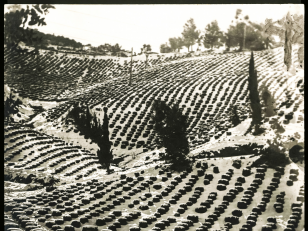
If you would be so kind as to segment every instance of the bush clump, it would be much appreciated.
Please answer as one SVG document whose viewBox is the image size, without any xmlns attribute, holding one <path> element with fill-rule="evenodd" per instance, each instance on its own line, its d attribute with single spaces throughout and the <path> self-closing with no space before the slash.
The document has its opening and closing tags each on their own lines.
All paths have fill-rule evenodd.
<svg viewBox="0 0 308 231">
<path fill-rule="evenodd" d="M 267 166 L 271 168 L 276 168 L 277 166 L 284 167 L 288 164 L 290 164 L 290 159 L 287 157 L 286 152 L 286 148 L 283 147 L 280 140 L 281 140 L 281 136 L 277 133 L 275 139 L 269 140 L 267 141 L 268 147 L 264 147 L 261 151 L 261 155 L 256 161 L 255 160 L 251 166 L 252 167 L 258 167 L 263 164 L 269 165 Z"/>
</svg>

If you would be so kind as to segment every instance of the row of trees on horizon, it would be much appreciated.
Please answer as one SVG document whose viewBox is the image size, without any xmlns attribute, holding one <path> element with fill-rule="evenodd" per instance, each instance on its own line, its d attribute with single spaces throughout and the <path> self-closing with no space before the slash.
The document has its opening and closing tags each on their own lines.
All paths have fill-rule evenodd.
<svg viewBox="0 0 308 231">
<path fill-rule="evenodd" d="M 228 52 L 232 48 L 237 48 L 241 51 L 245 48 L 253 50 L 261 50 L 276 47 L 275 39 L 271 36 L 266 35 L 264 31 L 265 27 L 265 24 L 261 23 L 260 24 L 249 21 L 249 15 L 243 16 L 241 8 L 236 11 L 234 20 L 232 20 L 227 32 L 221 31 L 217 21 L 215 20 L 208 24 L 203 32 L 197 29 L 193 18 L 191 18 L 185 23 L 182 36 L 169 38 L 169 43 L 161 44 L 160 49 L 160 53 L 179 52 L 185 46 L 189 51 L 193 51 L 193 45 L 198 44 L 198 51 L 202 45 L 207 49 L 219 48 L 225 45 Z"/>
<path fill-rule="evenodd" d="M 290 15 L 274 22 L 270 19 L 266 19 L 264 23 L 257 23 L 250 21 L 248 15 L 244 16 L 241 9 L 237 9 L 235 16 L 226 32 L 221 31 L 216 20 L 209 23 L 202 32 L 198 30 L 193 19 L 189 19 L 185 24 L 183 30 L 182 35 L 178 37 L 169 38 L 169 43 L 161 44 L 160 49 L 160 53 L 165 53 L 179 51 L 185 46 L 189 51 L 193 51 L 193 46 L 198 43 L 198 51 L 202 45 L 208 49 L 218 48 L 225 45 L 227 51 L 236 48 L 239 52 L 244 49 L 255 50 L 260 50 L 282 46 L 286 46 L 284 37 L 288 37 L 288 51 L 291 50 L 290 44 L 298 43 L 300 47 L 299 58 L 303 64 L 303 15 Z M 46 4 L 26 5 L 27 9 L 21 8 L 21 5 L 16 4 L 9 7 L 9 11 L 4 14 L 4 42 L 8 47 L 17 46 L 20 42 L 24 42 L 28 46 L 36 47 L 36 50 L 46 48 L 48 44 L 63 48 L 68 47 L 81 50 L 84 45 L 72 39 L 66 38 L 62 36 L 57 36 L 40 32 L 27 26 L 42 26 L 46 25 L 44 16 L 48 13 L 50 9 L 56 9 L 56 7 L 50 4 Z M 112 55 L 116 55 L 121 51 L 126 51 L 117 43 L 113 45 L 106 43 L 96 47 L 85 45 L 90 47 L 91 52 L 103 55 L 108 52 Z M 150 44 L 144 44 L 139 54 L 148 54 L 152 50 Z M 275 42 L 273 35 L 278 36 L 281 41 Z M 288 36 L 284 36 L 286 31 L 288 31 Z M 145 51 L 145 45 L 148 49 Z M 288 20 L 291 23 L 287 24 Z"/>
</svg>

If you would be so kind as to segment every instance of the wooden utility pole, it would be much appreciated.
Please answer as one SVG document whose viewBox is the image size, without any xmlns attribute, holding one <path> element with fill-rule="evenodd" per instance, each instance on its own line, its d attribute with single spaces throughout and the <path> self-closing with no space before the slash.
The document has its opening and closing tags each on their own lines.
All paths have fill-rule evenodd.
<svg viewBox="0 0 308 231">
<path fill-rule="evenodd" d="M 130 77 L 129 86 L 131 86 L 132 80 L 132 63 L 133 57 L 132 59 L 133 55 L 133 49 L 132 47 L 131 54 L 131 59 L 130 72 Z"/>
</svg>

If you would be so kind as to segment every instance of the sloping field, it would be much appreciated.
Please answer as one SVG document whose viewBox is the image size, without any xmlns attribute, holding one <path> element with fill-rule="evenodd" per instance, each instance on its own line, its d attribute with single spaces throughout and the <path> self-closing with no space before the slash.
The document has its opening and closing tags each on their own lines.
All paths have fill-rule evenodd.
<svg viewBox="0 0 308 231">
<path fill-rule="evenodd" d="M 247 167 L 256 157 L 244 159 L 237 157 L 215 160 L 200 160 L 191 171 L 178 174 L 165 171 L 157 167 L 124 174 L 110 180 L 97 179 L 61 186 L 51 192 L 43 192 L 37 195 L 14 198 L 8 195 L 5 202 L 6 227 L 19 227 L 8 223 L 20 224 L 23 228 L 27 226 L 26 230 L 30 230 L 30 226 L 38 227 L 43 230 L 55 230 L 59 229 L 70 230 L 123 230 L 222 230 L 225 226 L 230 228 L 227 230 L 302 230 L 304 225 L 303 203 L 302 202 L 304 190 L 303 185 L 304 173 L 293 164 L 285 168 L 269 169 L 265 166 L 255 169 Z M 242 160 L 240 165 L 231 166 L 234 159 Z M 267 229 L 263 228 L 266 224 Z"/>
<path fill-rule="evenodd" d="M 56 101 L 70 99 L 64 95 L 66 91 L 70 92 L 81 88 L 90 87 L 97 83 L 105 82 L 106 80 L 119 77 L 127 74 L 130 67 L 130 63 L 120 61 L 120 59 L 109 58 L 107 59 L 95 58 L 73 57 L 62 54 L 57 54 L 42 52 L 36 58 L 31 52 L 20 54 L 15 51 L 11 51 L 4 47 L 4 65 L 9 67 L 11 71 L 7 73 L 14 73 L 5 75 L 5 83 L 19 91 L 22 97 L 34 100 L 51 100 Z M 168 58 L 149 59 L 148 64 L 155 65 L 173 60 L 181 59 L 183 57 L 166 57 Z M 133 65 L 133 71 L 142 70 L 145 66 L 145 62 L 141 60 L 134 60 Z"/>
<path fill-rule="evenodd" d="M 59 177 L 64 178 L 68 177 L 67 181 L 72 177 L 77 180 L 83 177 L 88 177 L 98 169 L 102 167 L 98 164 L 96 155 L 87 150 L 83 149 L 79 146 L 73 146 L 60 139 L 49 136 L 45 134 L 34 131 L 28 128 L 22 128 L 15 126 L 9 126 L 5 128 L 4 155 L 5 167 L 15 169 L 19 174 L 22 170 L 26 175 L 31 173 L 35 174 L 38 172 L 43 172 L 47 174 L 57 175 Z M 101 174 L 104 174 L 105 171 L 102 170 Z"/>
<path fill-rule="evenodd" d="M 5 127 L 4 149 L 5 173 L 16 175 L 30 176 L 51 175 L 60 178 L 62 184 L 51 190 L 46 188 L 27 192 L 24 184 L 5 181 L 5 195 L 5 229 L 18 228 L 25 230 L 56 230 L 75 231 L 115 230 L 119 231 L 134 230 L 166 230 L 179 231 L 205 230 L 302 231 L 304 227 L 304 169 L 293 163 L 283 168 L 272 169 L 264 165 L 258 169 L 249 167 L 258 157 L 254 155 L 220 158 L 199 159 L 192 169 L 181 173 L 171 173 L 159 158 L 159 152 L 156 148 L 156 138 L 150 117 L 152 102 L 157 99 L 166 101 L 170 105 L 176 102 L 188 118 L 189 125 L 188 129 L 191 154 L 196 155 L 203 150 L 208 151 L 239 143 L 252 142 L 263 143 L 274 134 L 271 125 L 275 119 L 282 123 L 285 129 L 285 136 L 294 136 L 295 130 L 300 133 L 297 140 L 303 141 L 303 84 L 303 70 L 289 77 L 283 70 L 283 49 L 276 49 L 272 51 L 254 52 L 255 64 L 258 73 L 260 90 L 262 84 L 267 86 L 276 100 L 279 115 L 264 120 L 264 125 L 269 131 L 262 137 L 245 136 L 243 131 L 249 127 L 248 68 L 250 53 L 218 54 L 209 54 L 205 56 L 186 58 L 151 59 L 151 68 L 145 68 L 143 61 L 134 62 L 133 86 L 128 85 L 128 75 L 123 73 L 130 65 L 112 60 L 74 58 L 43 54 L 40 60 L 44 75 L 42 86 L 37 80 L 35 60 L 30 56 L 20 57 L 5 50 L 5 59 L 18 73 L 16 79 L 7 77 L 6 82 L 11 88 L 18 89 L 20 97 L 29 98 L 33 105 L 43 104 L 41 100 L 50 101 L 44 112 L 39 114 L 29 122 L 34 128 L 16 124 Z M 68 112 L 77 103 L 90 106 L 91 112 L 103 119 L 103 107 L 108 107 L 110 137 L 116 150 L 115 157 L 124 159 L 120 167 L 112 166 L 113 174 L 107 175 L 97 161 L 96 145 L 85 139 L 69 120 Z M 241 124 L 233 128 L 229 120 L 229 113 L 234 105 L 239 105 Z M 25 74 L 26 87 L 21 90 L 23 78 L 18 66 L 27 65 L 31 68 Z M 134 157 L 126 156 L 134 152 L 141 154 Z M 291 147 L 294 141 L 287 143 Z"/>
<path fill-rule="evenodd" d="M 184 115 L 188 115 L 190 147 L 194 148 L 209 141 L 213 137 L 217 139 L 227 132 L 232 126 L 229 120 L 229 113 L 234 105 L 238 105 L 240 109 L 240 116 L 242 121 L 249 117 L 248 80 L 248 65 L 251 53 L 240 53 L 236 54 L 214 54 L 168 62 L 150 69 L 141 70 L 134 75 L 134 79 L 139 80 L 130 87 L 127 82 L 128 76 L 119 77 L 115 80 L 100 84 L 94 85 L 90 88 L 81 88 L 67 93 L 66 97 L 71 99 L 47 111 L 47 116 L 40 117 L 35 125 L 37 128 L 63 138 L 67 137 L 64 132 L 70 133 L 74 128 L 64 127 L 64 120 L 69 109 L 76 103 L 90 106 L 92 113 L 96 113 L 99 118 L 103 119 L 102 107 L 107 107 L 110 120 L 110 130 L 113 146 L 121 152 L 127 150 L 147 151 L 155 148 L 155 135 L 153 131 L 153 125 L 150 119 L 152 102 L 156 99 L 164 100 L 169 104 L 178 103 L 182 109 Z M 262 85 L 267 86 L 275 98 L 280 122 L 287 124 L 294 119 L 294 123 L 303 122 L 303 72 L 298 72 L 290 77 L 283 70 L 283 54 L 282 49 L 276 49 L 272 52 L 266 51 L 254 53 L 256 67 L 258 71 L 260 91 Z M 69 136 L 78 141 L 84 138 L 76 133 Z"/>
</svg>

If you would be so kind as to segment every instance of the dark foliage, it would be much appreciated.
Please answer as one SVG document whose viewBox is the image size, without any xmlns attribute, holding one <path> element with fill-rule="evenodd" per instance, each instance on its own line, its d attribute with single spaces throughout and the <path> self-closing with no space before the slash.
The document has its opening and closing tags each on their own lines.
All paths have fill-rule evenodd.
<svg viewBox="0 0 308 231">
<path fill-rule="evenodd" d="M 282 147 L 281 146 L 278 141 L 277 137 L 272 140 L 268 141 L 269 147 L 264 147 L 261 151 L 261 155 L 257 160 L 252 163 L 251 167 L 258 167 L 263 164 L 269 165 L 267 166 L 271 168 L 276 168 L 277 166 L 284 167 L 291 162 L 290 161 L 290 160 L 285 153 L 286 149 Z M 279 138 L 279 133 L 278 136 Z"/>
<path fill-rule="evenodd" d="M 22 105 L 22 102 L 19 98 L 15 99 L 13 98 L 17 96 L 13 96 L 12 94 L 11 92 L 9 96 L 9 98 L 8 96 L 4 102 L 4 117 L 7 121 L 8 124 L 12 120 L 11 117 L 11 116 L 19 112 L 18 107 L 20 105 Z"/>
<path fill-rule="evenodd" d="M 261 96 L 263 104 L 264 109 L 263 112 L 265 117 L 271 117 L 276 115 L 277 113 L 276 114 L 277 108 L 276 110 L 275 100 L 272 95 L 270 91 L 268 90 L 267 86 L 262 86 L 262 92 Z"/>
<path fill-rule="evenodd" d="M 107 109 L 105 106 L 104 110 L 105 114 L 104 115 L 103 125 L 101 125 L 99 120 L 96 116 L 91 114 L 89 107 L 84 108 L 76 104 L 70 112 L 69 117 L 73 118 L 78 129 L 84 136 L 86 139 L 90 139 L 98 145 L 99 149 L 97 153 L 99 161 L 102 166 L 107 168 L 107 172 L 109 173 L 109 168 L 113 158 L 111 147 L 111 143 L 109 139 L 109 132 L 108 128 L 109 124 L 109 119 L 107 115 Z"/>
<path fill-rule="evenodd" d="M 305 155 L 303 151 L 303 147 L 299 145 L 294 145 L 289 151 L 289 156 L 291 160 L 295 163 L 299 161 L 305 160 L 304 159 Z"/>
<path fill-rule="evenodd" d="M 35 31 L 35 35 L 42 38 L 43 43 L 45 46 L 41 48 L 45 48 L 46 50 L 47 46 L 46 45 L 66 46 L 68 46 L 74 48 L 82 48 L 82 43 L 78 42 L 73 39 L 67 38 L 63 36 L 58 36 L 51 34 L 46 34 L 42 32 L 38 31 Z M 65 48 L 61 48 L 64 50 L 65 50 Z"/>
<path fill-rule="evenodd" d="M 186 136 L 187 122 L 187 117 L 182 114 L 177 105 L 170 107 L 163 101 L 155 101 L 152 107 L 153 107 L 154 115 L 153 113 L 152 118 L 155 123 L 154 129 L 159 137 L 159 144 L 166 148 L 166 152 L 165 159 L 172 163 L 172 169 L 179 170 L 182 168 L 185 168 L 189 166 L 190 162 L 187 157 L 189 152 L 189 148 L 188 141 Z"/>
<path fill-rule="evenodd" d="M 259 154 L 263 147 L 263 145 L 259 145 L 256 143 L 248 143 L 250 144 L 236 145 L 236 147 L 226 147 L 218 151 L 214 151 L 208 152 L 204 151 L 200 154 L 202 154 L 208 157 L 212 154 L 214 155 L 213 158 L 222 157 L 237 156 L 244 155 Z"/>
<path fill-rule="evenodd" d="M 241 122 L 238 114 L 237 108 L 236 104 L 232 109 L 230 117 L 230 120 L 232 124 L 234 127 L 236 126 Z"/>
<path fill-rule="evenodd" d="M 39 106 L 31 105 L 31 109 L 32 108 L 34 113 L 31 115 L 29 115 L 29 119 L 31 120 L 33 118 L 37 115 L 45 111 L 45 109 L 41 106 Z M 33 124 L 32 124 L 28 126 L 33 126 Z"/>
<path fill-rule="evenodd" d="M 168 53 L 172 52 L 172 48 L 167 45 L 169 44 L 161 44 L 160 47 L 160 53 Z"/>
<path fill-rule="evenodd" d="M 31 45 L 37 45 L 42 42 L 41 37 L 34 35 L 34 29 L 30 29 L 27 25 L 27 21 L 30 26 L 42 26 L 46 25 L 45 19 L 43 16 L 49 12 L 49 9 L 55 9 L 55 7 L 49 4 L 37 4 L 30 7 L 27 4 L 27 9 L 23 9 L 17 5 L 15 10 L 5 13 L 4 18 L 4 40 L 5 44 L 9 47 L 16 47 L 20 42 L 24 42 Z"/>
<path fill-rule="evenodd" d="M 255 128 L 255 134 L 258 134 L 260 131 L 260 126 L 262 118 L 261 115 L 261 108 L 259 96 L 258 87 L 257 72 L 254 67 L 254 59 L 253 52 L 251 52 L 251 56 L 249 66 L 249 75 L 248 82 L 249 96 L 251 104 L 252 116 L 252 124 Z"/>
</svg>

